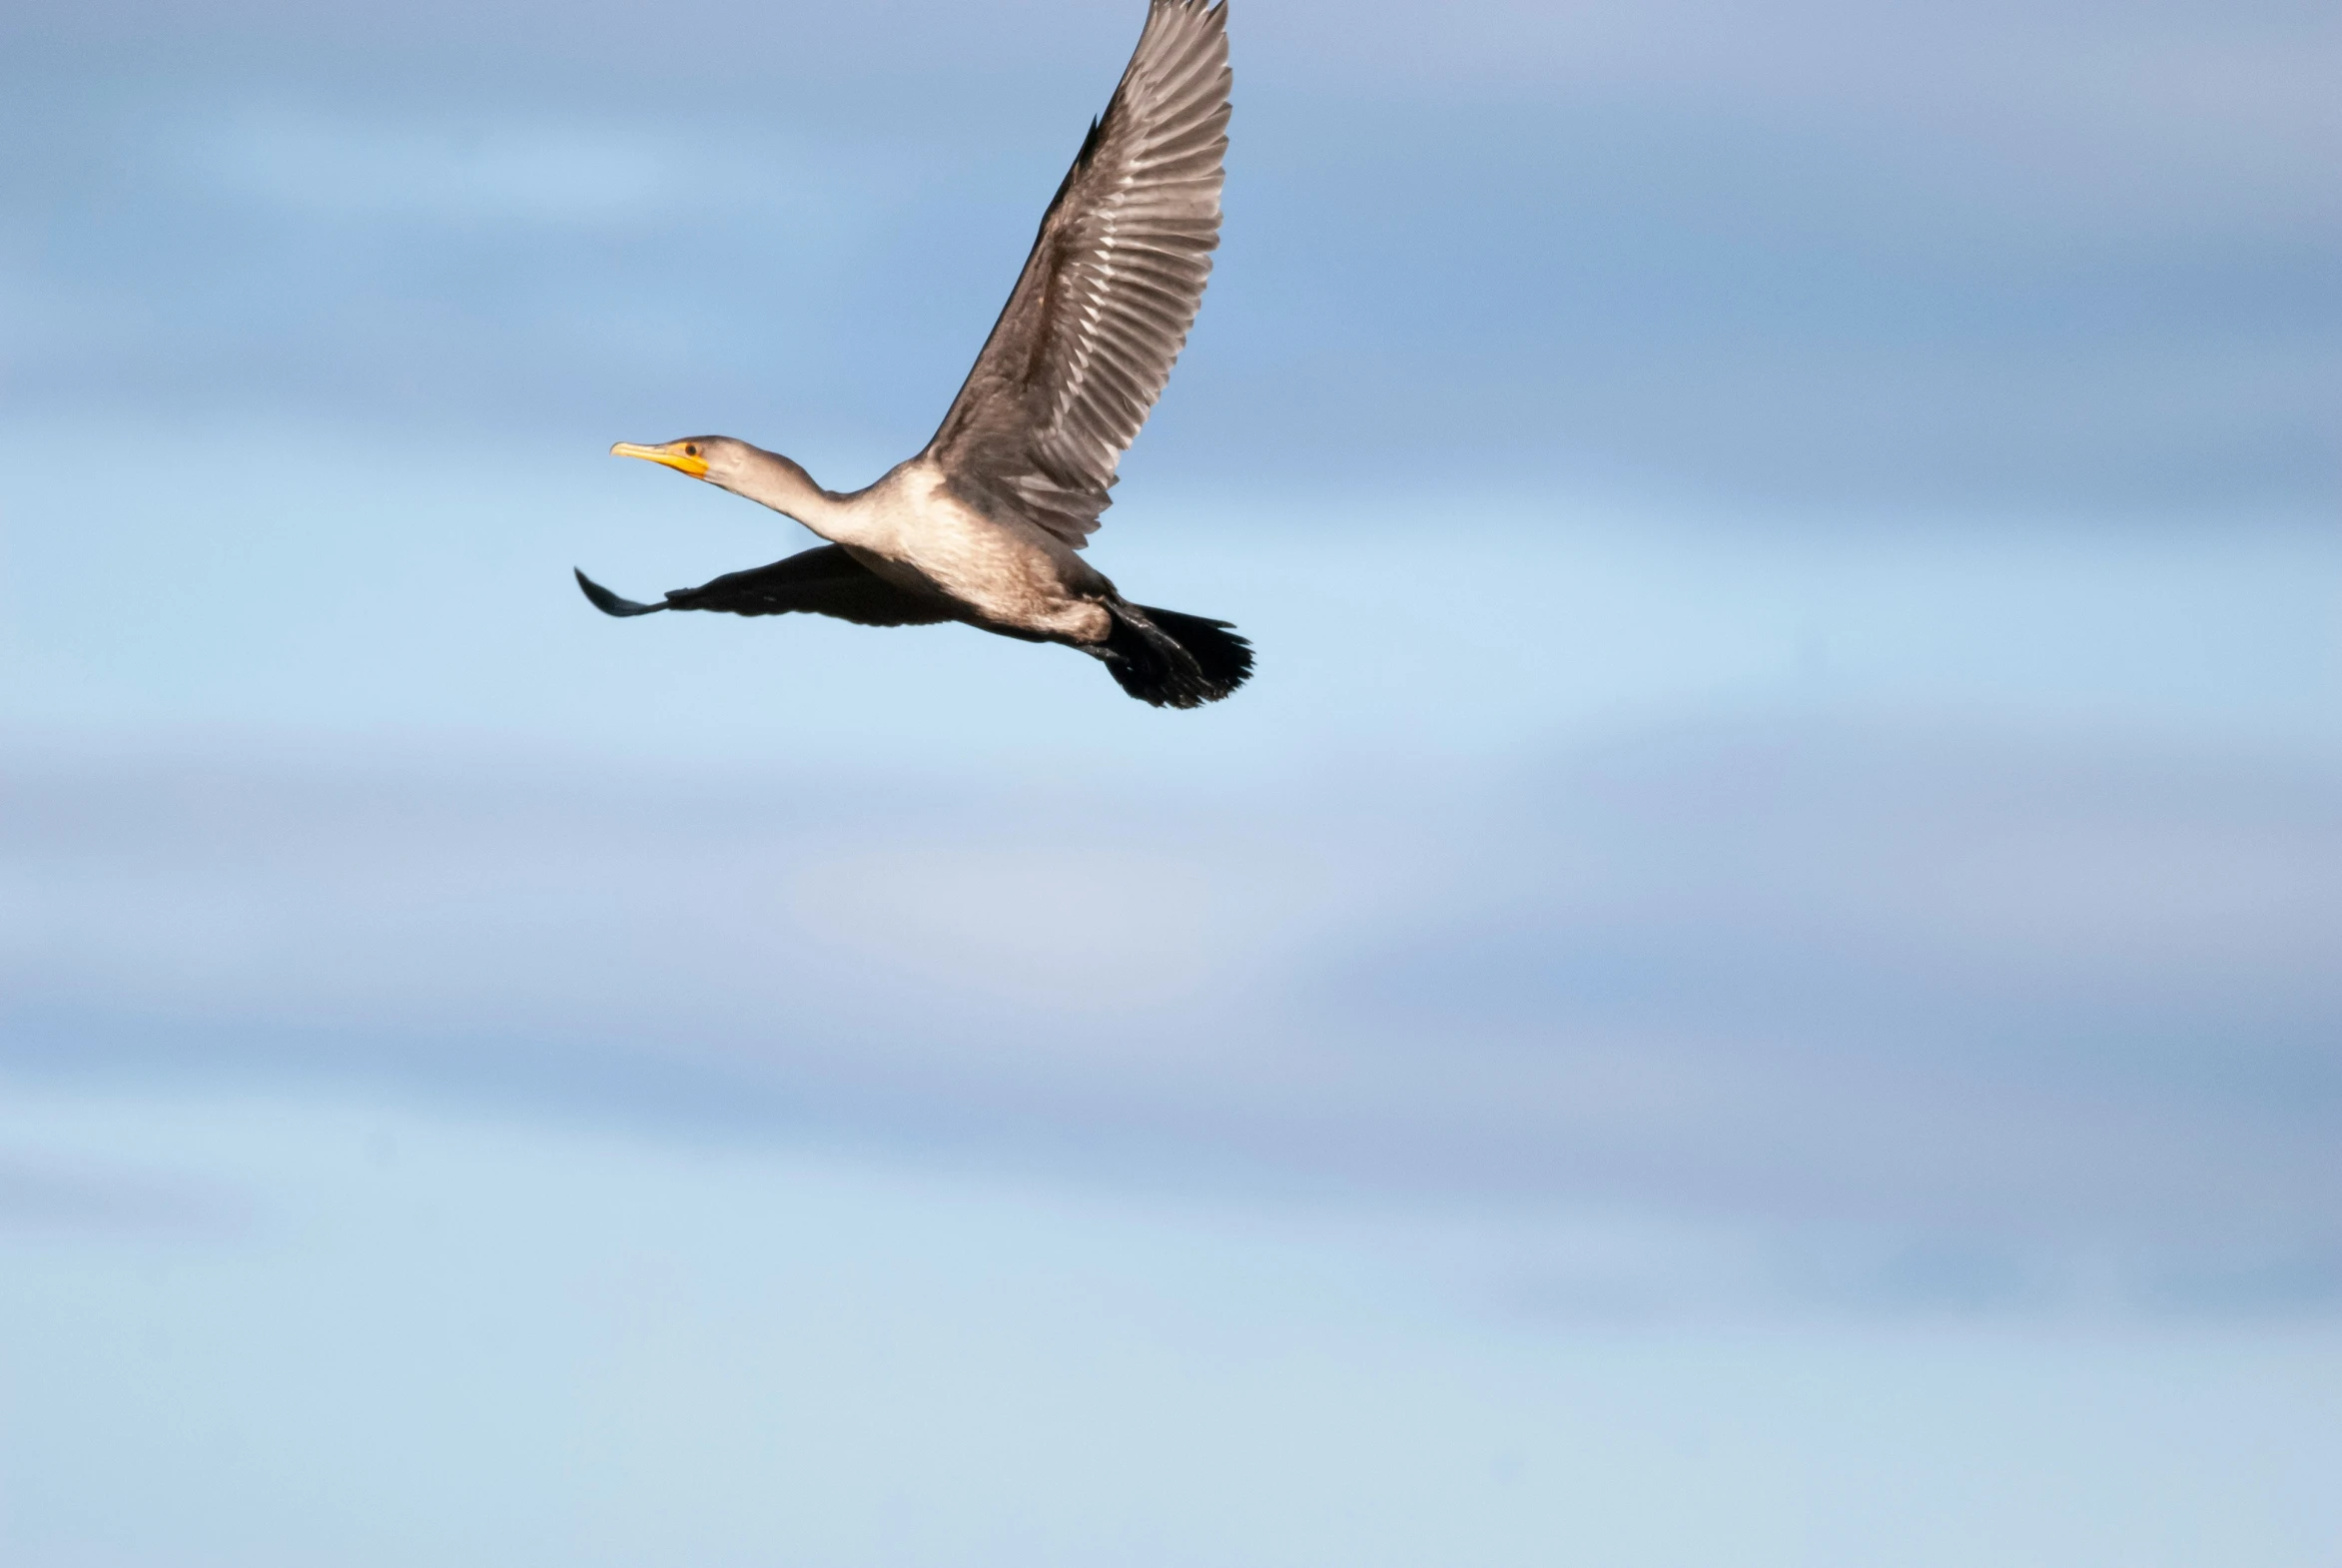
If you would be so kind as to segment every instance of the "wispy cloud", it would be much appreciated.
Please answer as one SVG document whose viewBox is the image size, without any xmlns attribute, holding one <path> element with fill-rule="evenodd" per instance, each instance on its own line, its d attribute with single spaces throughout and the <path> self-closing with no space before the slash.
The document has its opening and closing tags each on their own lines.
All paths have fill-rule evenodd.
<svg viewBox="0 0 2342 1568">
<path fill-rule="evenodd" d="M 1355 489 L 1362 471 L 1433 485 L 1464 472 L 1502 487 L 1585 479 L 1640 490 L 1908 508 L 1936 501 L 2207 516 L 2239 502 L 2304 510 L 2329 502 L 2342 339 L 2328 282 L 2342 231 L 2330 179 L 2336 34 L 2320 17 L 2185 7 L 2133 14 L 2090 5 L 1529 7 L 1492 3 L 1432 10 L 1270 9 L 1244 20 L 1229 233 L 1210 307 L 1145 454 L 1177 470 Z M 327 407 L 374 424 L 565 427 L 602 408 L 740 408 L 777 427 L 844 432 L 884 449 L 926 434 L 1006 292 L 1039 211 L 1128 41 L 1112 7 L 705 8 L 674 27 L 722 46 L 642 49 L 614 12 L 517 4 L 386 16 L 334 6 L 119 9 L 130 36 L 276 37 L 267 50 L 192 51 L 168 73 L 128 39 L 64 45 L 103 17 L 20 8 L 27 62 L 2 114 L 14 145 L 0 257 L 20 309 L 10 392 L 23 408 L 236 407 L 275 417 Z M 526 37 L 534 70 L 478 77 L 484 40 Z"/>
<path fill-rule="evenodd" d="M 1246 807 L 896 795 L 883 805 L 785 779 L 721 790 L 258 772 L 163 761 L 101 775 L 20 768 L 11 786 L 5 962 L 19 1056 L 43 1061 L 129 1049 L 150 1063 L 250 1059 L 333 1073 L 394 1060 L 455 1093 L 529 1076 L 611 1083 L 621 1100 L 666 1075 L 670 1105 L 728 1082 L 740 1107 L 1079 1165 L 1164 1165 L 1201 1180 L 1298 1181 L 1469 1202 L 1612 1204 L 1993 1258 L 2109 1248 L 2160 1279 L 2309 1279 L 2331 1254 L 2342 1008 L 2329 957 L 2342 942 L 2340 795 L 2326 774 L 2012 742 L 1956 749 L 1870 730 L 1679 735 L 1580 752 L 1552 771 L 1386 819 L 1368 797 L 1328 814 L 1308 794 Z"/>
<path fill-rule="evenodd" d="M 218 123 L 177 129 L 167 142 L 193 182 L 305 217 L 390 222 L 549 224 L 575 228 L 653 220 L 682 203 L 686 194 L 664 176 L 677 154 L 641 138 L 613 134 L 608 128 L 503 123 L 471 128 L 434 119 L 402 125 L 350 118 L 246 111 Z"/>
</svg>

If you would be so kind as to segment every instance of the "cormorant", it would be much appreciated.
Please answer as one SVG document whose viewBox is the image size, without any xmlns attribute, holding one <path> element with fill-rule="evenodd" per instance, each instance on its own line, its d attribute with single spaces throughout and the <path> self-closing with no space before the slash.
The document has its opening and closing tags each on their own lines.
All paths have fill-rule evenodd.
<svg viewBox="0 0 2342 1568">
<path fill-rule="evenodd" d="M 823 489 L 793 460 L 728 436 L 696 436 L 653 445 L 618 442 L 611 452 L 655 461 L 783 512 L 831 542 L 767 566 L 731 573 L 649 604 L 625 600 L 577 572 L 591 603 L 615 617 L 684 608 L 756 615 L 804 611 L 880 626 L 957 621 L 1005 636 L 1071 646 L 1100 659 L 1128 694 L 1158 706 L 1191 708 L 1231 694 L 1250 674 L 1252 650 L 1225 622 L 1135 604 L 1078 553 L 1106 510 L 1119 463 L 1164 386 L 1197 312 L 1218 238 L 1229 90 L 1224 0 L 1152 0 L 1143 34 L 1105 114 L 1094 122 L 1046 215 L 1019 281 L 966 381 L 927 447 L 866 488 L 846 494 Z"/>
</svg>

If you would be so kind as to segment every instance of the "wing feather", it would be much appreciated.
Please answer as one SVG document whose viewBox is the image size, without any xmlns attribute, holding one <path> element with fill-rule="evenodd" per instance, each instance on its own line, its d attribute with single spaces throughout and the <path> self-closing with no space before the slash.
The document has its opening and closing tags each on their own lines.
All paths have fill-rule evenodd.
<svg viewBox="0 0 2342 1568">
<path fill-rule="evenodd" d="M 695 587 L 671 590 L 657 604 L 625 600 L 578 572 L 578 584 L 596 607 L 613 616 L 633 616 L 665 610 L 705 610 L 752 616 L 798 612 L 820 614 L 871 626 L 934 624 L 958 618 L 956 607 L 942 599 L 914 594 L 875 575 L 839 545 L 827 543 L 764 566 L 728 573 Z"/>
<path fill-rule="evenodd" d="M 1224 0 L 1152 0 L 1145 30 L 1107 111 L 1093 126 L 1046 216 L 1018 283 L 979 358 L 928 448 L 953 486 L 978 507 L 1021 514 L 1078 548 L 1097 527 L 1121 460 L 1160 395 L 1196 315 L 1218 239 L 1229 92 Z"/>
</svg>

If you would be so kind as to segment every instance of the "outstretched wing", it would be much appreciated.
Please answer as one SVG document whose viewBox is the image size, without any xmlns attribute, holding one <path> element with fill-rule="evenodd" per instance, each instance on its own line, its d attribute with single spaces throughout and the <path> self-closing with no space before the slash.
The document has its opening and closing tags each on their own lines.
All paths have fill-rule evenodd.
<svg viewBox="0 0 2342 1568">
<path fill-rule="evenodd" d="M 1152 0 L 1145 31 L 1105 115 L 1095 123 L 1042 223 L 1037 241 L 1002 315 L 928 449 L 954 486 L 977 506 L 1022 514 L 1078 548 L 1098 525 L 1120 461 L 1164 387 L 1197 312 L 1218 238 L 1229 85 L 1224 5 L 1195 0 Z"/>
<path fill-rule="evenodd" d="M 751 616 L 800 612 L 816 613 L 872 626 L 931 624 L 955 619 L 954 607 L 943 599 L 914 594 L 875 575 L 835 543 L 814 548 L 769 565 L 726 574 L 699 586 L 670 591 L 659 604 L 625 600 L 577 571 L 577 581 L 588 599 L 607 615 L 626 617 L 666 610 L 711 610 Z"/>
</svg>

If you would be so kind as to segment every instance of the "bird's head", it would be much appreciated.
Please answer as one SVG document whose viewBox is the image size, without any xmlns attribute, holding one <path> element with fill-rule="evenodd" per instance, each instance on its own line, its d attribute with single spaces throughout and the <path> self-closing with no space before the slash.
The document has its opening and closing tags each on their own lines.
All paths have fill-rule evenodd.
<svg viewBox="0 0 2342 1568">
<path fill-rule="evenodd" d="M 616 443 L 610 448 L 611 454 L 640 458 L 668 466 L 689 475 L 730 489 L 740 474 L 753 447 L 726 436 L 692 436 L 658 444 Z"/>
<path fill-rule="evenodd" d="M 692 436 L 654 445 L 620 442 L 611 447 L 612 454 L 640 458 L 662 464 L 770 507 L 802 521 L 809 521 L 838 498 L 819 488 L 801 466 L 784 456 L 726 436 Z"/>
</svg>

